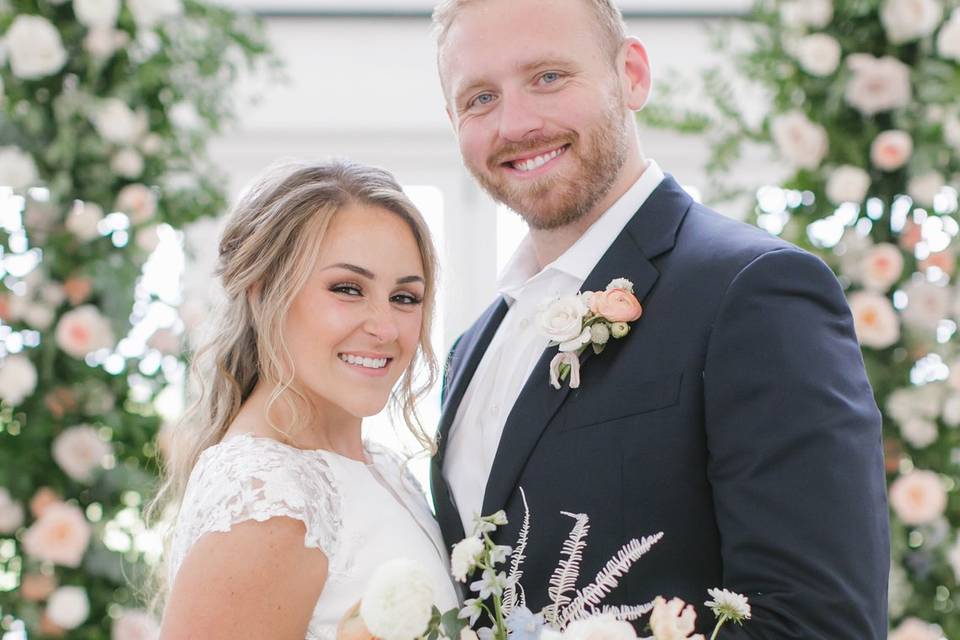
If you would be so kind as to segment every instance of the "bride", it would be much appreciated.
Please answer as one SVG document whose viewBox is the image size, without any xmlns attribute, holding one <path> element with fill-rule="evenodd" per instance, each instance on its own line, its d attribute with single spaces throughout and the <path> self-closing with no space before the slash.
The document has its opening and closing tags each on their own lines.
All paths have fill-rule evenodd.
<svg viewBox="0 0 960 640">
<path fill-rule="evenodd" d="M 457 605 L 442 538 L 424 499 L 396 456 L 361 439 L 361 418 L 378 413 L 390 397 L 398 403 L 407 424 L 427 447 L 432 445 L 418 425 L 413 407 L 422 389 L 414 389 L 414 369 L 424 361 L 434 379 L 437 367 L 428 341 L 435 286 L 435 255 L 421 216 L 389 173 L 349 162 L 286 167 L 251 189 L 232 212 L 219 245 L 219 273 L 226 295 L 225 304 L 210 321 L 212 339 L 198 352 L 196 369 L 203 392 L 192 417 L 180 431 L 163 494 L 180 506 L 168 554 L 167 591 L 161 638 L 202 638 L 335 638 L 337 623 L 360 598 L 372 572 L 387 561 L 401 556 L 416 560 L 432 574 L 437 607 L 444 611 Z"/>
</svg>

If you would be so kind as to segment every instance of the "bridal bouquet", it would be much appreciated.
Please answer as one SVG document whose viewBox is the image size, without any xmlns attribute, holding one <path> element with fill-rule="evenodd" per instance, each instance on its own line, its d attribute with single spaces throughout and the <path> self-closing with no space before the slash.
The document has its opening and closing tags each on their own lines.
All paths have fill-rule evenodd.
<svg viewBox="0 0 960 640">
<path fill-rule="evenodd" d="M 516 549 L 495 544 L 490 534 L 508 522 L 503 511 L 477 519 L 473 534 L 452 547 L 451 571 L 455 580 L 465 583 L 474 571 L 481 575 L 468 586 L 477 597 L 466 600 L 462 609 L 442 613 L 432 605 L 432 592 L 427 575 L 414 563 L 401 559 L 386 564 L 373 575 L 362 602 L 342 621 L 337 640 L 535 640 L 638 640 L 632 622 L 648 615 L 651 635 L 643 640 L 706 640 L 702 634 L 694 634 L 696 615 L 694 608 L 679 598 L 667 600 L 660 596 L 648 603 L 634 606 L 600 606 L 605 596 L 617 586 L 621 577 L 663 537 L 663 532 L 630 541 L 615 554 L 587 587 L 576 589 L 583 551 L 586 547 L 590 521 L 586 514 L 562 513 L 575 521 L 570 534 L 561 551 L 561 558 L 548 585 L 549 604 L 537 614 L 528 609 L 520 581 L 530 527 L 529 511 L 523 491 L 525 514 Z M 752 615 L 747 597 L 722 589 L 709 589 L 710 600 L 705 603 L 718 619 L 710 640 L 717 639 L 720 628 L 728 621 L 740 624 Z M 489 627 L 472 629 L 483 614 L 493 624 Z M 509 561 L 508 571 L 498 568 Z"/>
</svg>

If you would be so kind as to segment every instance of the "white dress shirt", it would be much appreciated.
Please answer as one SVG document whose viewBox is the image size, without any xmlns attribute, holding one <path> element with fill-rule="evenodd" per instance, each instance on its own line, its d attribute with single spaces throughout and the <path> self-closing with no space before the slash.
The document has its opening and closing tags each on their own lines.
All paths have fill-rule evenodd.
<svg viewBox="0 0 960 640">
<path fill-rule="evenodd" d="M 474 519 L 481 512 L 486 484 L 506 421 L 524 385 L 549 342 L 536 328 L 536 316 L 542 305 L 554 297 L 577 293 L 590 273 L 632 217 L 664 178 L 663 171 L 651 160 L 640 178 L 561 256 L 538 272 L 538 266 L 529 235 L 525 238 L 500 275 L 499 292 L 510 306 L 481 361 L 464 395 L 451 428 L 444 463 L 444 476 L 450 488 L 467 534 L 472 530 Z"/>
</svg>

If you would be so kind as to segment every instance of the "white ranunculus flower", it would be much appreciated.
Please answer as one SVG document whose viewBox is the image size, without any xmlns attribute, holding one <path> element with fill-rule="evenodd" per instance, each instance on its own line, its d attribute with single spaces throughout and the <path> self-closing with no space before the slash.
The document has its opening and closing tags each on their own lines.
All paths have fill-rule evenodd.
<svg viewBox="0 0 960 640">
<path fill-rule="evenodd" d="M 102 220 L 104 216 L 102 208 L 98 204 L 87 202 L 75 201 L 74 205 L 68 214 L 65 223 L 65 227 L 75 236 L 80 240 L 86 242 L 95 239 L 101 235 L 98 230 L 98 225 Z"/>
<path fill-rule="evenodd" d="M 128 6 L 139 29 L 150 29 L 162 21 L 183 14 L 182 0 L 128 0 Z"/>
<path fill-rule="evenodd" d="M 561 343 L 577 338 L 583 331 L 582 322 L 589 309 L 580 296 L 576 295 L 562 296 L 549 304 L 538 316 L 538 324 L 542 333 L 552 342 Z"/>
<path fill-rule="evenodd" d="M 102 59 L 108 59 L 117 51 L 127 45 L 129 41 L 129 37 L 125 31 L 108 28 L 91 28 L 87 33 L 83 41 L 83 46 L 89 55 L 95 58 Z"/>
<path fill-rule="evenodd" d="M 934 443 L 937 439 L 939 434 L 936 424 L 932 421 L 921 418 L 915 418 L 899 424 L 900 431 L 905 441 L 909 443 L 913 448 L 922 449 L 927 447 Z"/>
<path fill-rule="evenodd" d="M 585 619 L 576 621 L 569 625 L 562 636 L 564 640 L 632 640 L 638 638 L 631 624 L 618 620 L 611 615 L 598 615 Z"/>
<path fill-rule="evenodd" d="M 88 425 L 77 425 L 64 430 L 54 440 L 52 446 L 52 454 L 54 459 L 64 472 L 72 479 L 79 482 L 90 482 L 93 471 L 102 466 L 104 461 L 113 451 L 109 444 L 100 439 L 96 429 Z"/>
<path fill-rule="evenodd" d="M 9 405 L 16 406 L 33 393 L 36 388 L 38 378 L 36 369 L 28 357 L 22 354 L 9 355 L 0 364 L 0 398 Z"/>
<path fill-rule="evenodd" d="M 86 592 L 82 587 L 74 586 L 65 586 L 57 589 L 52 593 L 47 603 L 46 614 L 50 621 L 62 628 L 69 630 L 77 627 L 87 620 L 90 612 L 90 604 Z"/>
<path fill-rule="evenodd" d="M 484 544 L 482 540 L 475 536 L 471 536 L 456 544 L 453 548 L 451 554 L 451 572 L 454 578 L 460 582 L 465 582 L 469 573 L 476 565 L 479 557 L 482 553 L 484 549 Z"/>
<path fill-rule="evenodd" d="M 13 533 L 23 525 L 24 519 L 24 509 L 22 503 L 14 500 L 6 488 L 0 486 L 0 534 L 8 535 Z"/>
<path fill-rule="evenodd" d="M 827 153 L 829 146 L 827 131 L 820 125 L 811 121 L 804 113 L 798 110 L 794 110 L 780 115 L 774 118 L 771 124 L 771 134 L 782 155 L 799 167 L 812 170 L 818 168 Z"/>
<path fill-rule="evenodd" d="M 946 181 L 943 175 L 936 171 L 932 171 L 913 177 L 909 180 L 907 191 L 911 198 L 918 204 L 925 207 L 932 207 L 935 198 L 946 185 Z"/>
<path fill-rule="evenodd" d="M 796 45 L 795 54 L 802 68 L 811 75 L 825 77 L 834 73 L 838 68 L 842 55 L 841 45 L 834 37 L 825 34 L 819 33 L 804 37 Z"/>
<path fill-rule="evenodd" d="M 871 162 L 879 169 L 889 172 L 895 171 L 903 167 L 909 160 L 913 154 L 914 143 L 911 137 L 907 132 L 900 130 L 889 130 L 881 133 L 876 137 L 871 145 Z"/>
<path fill-rule="evenodd" d="M 908 617 L 895 629 L 891 631 L 888 640 L 943 640 L 944 636 L 938 627 L 923 621 L 915 617 Z"/>
<path fill-rule="evenodd" d="M 845 97 L 849 104 L 867 116 L 904 107 L 910 103 L 913 95 L 911 81 L 910 68 L 895 57 L 889 56 L 878 58 L 868 54 L 857 53 L 847 57 L 847 64 L 853 74 L 846 88 Z"/>
<path fill-rule="evenodd" d="M 59 33 L 55 26 L 42 16 L 28 15 L 19 15 L 14 20 L 4 37 L 4 42 L 13 74 L 21 79 L 36 79 L 52 75 L 62 69 L 68 58 Z"/>
<path fill-rule="evenodd" d="M 0 185 L 8 186 L 16 190 L 23 190 L 34 185 L 38 179 L 37 168 L 32 156 L 19 148 L 14 146 L 0 147 Z"/>
<path fill-rule="evenodd" d="M 943 483 L 939 475 L 932 471 L 924 470 L 914 470 L 896 479 L 889 488 L 889 499 L 890 505 L 896 515 L 906 524 L 910 526 L 916 526 L 932 522 L 942 516 L 947 505 L 947 494 Z"/>
<path fill-rule="evenodd" d="M 850 165 L 845 165 L 835 168 L 830 174 L 826 186 L 826 193 L 829 199 L 836 204 L 849 202 L 861 204 L 867 196 L 871 183 L 870 175 L 862 168 Z"/>
<path fill-rule="evenodd" d="M 129 179 L 136 179 L 141 177 L 144 169 L 144 159 L 136 150 L 129 148 L 119 150 L 111 159 L 111 168 L 116 174 Z"/>
<path fill-rule="evenodd" d="M 83 305 L 64 314 L 60 319 L 57 325 L 55 338 L 58 345 L 64 352 L 76 358 L 84 358 L 88 353 L 104 348 L 112 348 L 115 343 L 114 335 L 109 322 L 93 305 Z"/>
<path fill-rule="evenodd" d="M 160 627 L 156 619 L 144 610 L 124 610 L 114 621 L 111 628 L 110 640 L 155 640 L 159 637 Z"/>
<path fill-rule="evenodd" d="M 889 243 L 879 243 L 870 249 L 864 254 L 859 271 L 861 281 L 866 289 L 879 293 L 884 293 L 899 280 L 903 272 L 904 263 L 903 254 L 897 246 Z"/>
<path fill-rule="evenodd" d="M 378 568 L 370 578 L 361 602 L 360 615 L 371 634 L 383 640 L 407 640 L 421 636 L 427 628 L 431 619 L 434 596 L 430 578 L 422 566 L 410 560 L 401 558 L 390 561 Z"/>
<path fill-rule="evenodd" d="M 850 295 L 848 301 L 854 321 L 856 334 L 861 344 L 865 346 L 877 349 L 882 349 L 893 345 L 900 337 L 899 319 L 889 299 L 884 296 L 865 291 L 859 291 Z"/>
<path fill-rule="evenodd" d="M 949 316 L 950 311 L 951 291 L 945 287 L 934 284 L 924 280 L 913 280 L 902 289 L 908 298 L 907 307 L 900 313 L 905 325 L 923 330 L 935 330 L 941 321 Z"/>
<path fill-rule="evenodd" d="M 79 23 L 89 28 L 106 28 L 115 27 L 120 9 L 120 0 L 73 0 L 74 13 Z"/>
<path fill-rule="evenodd" d="M 960 61 L 960 7 L 953 10 L 949 19 L 940 31 L 937 38 L 937 50 L 940 56 L 944 58 Z"/>
<path fill-rule="evenodd" d="M 885 0 L 880 11 L 880 17 L 888 38 L 893 44 L 901 44 L 919 39 L 930 35 L 940 26 L 943 16 L 942 0 Z"/>
<path fill-rule="evenodd" d="M 148 129 L 147 113 L 141 110 L 135 111 L 131 109 L 122 101 L 116 98 L 108 98 L 99 104 L 93 115 L 93 123 L 99 134 L 107 141 L 119 145 L 127 145 L 135 143 L 144 136 Z"/>
</svg>

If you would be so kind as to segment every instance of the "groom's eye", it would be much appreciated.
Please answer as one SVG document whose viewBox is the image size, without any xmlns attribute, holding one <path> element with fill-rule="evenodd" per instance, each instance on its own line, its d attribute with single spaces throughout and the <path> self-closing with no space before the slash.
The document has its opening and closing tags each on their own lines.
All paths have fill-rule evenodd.
<svg viewBox="0 0 960 640">
<path fill-rule="evenodd" d="M 540 78 L 543 83 L 547 84 L 551 84 L 555 82 L 560 79 L 560 74 L 556 72 L 547 72 L 542 74 Z"/>
<path fill-rule="evenodd" d="M 487 93 L 483 93 L 473 98 L 468 104 L 468 106 L 485 106 L 489 104 L 493 101 L 493 94 Z"/>
</svg>

